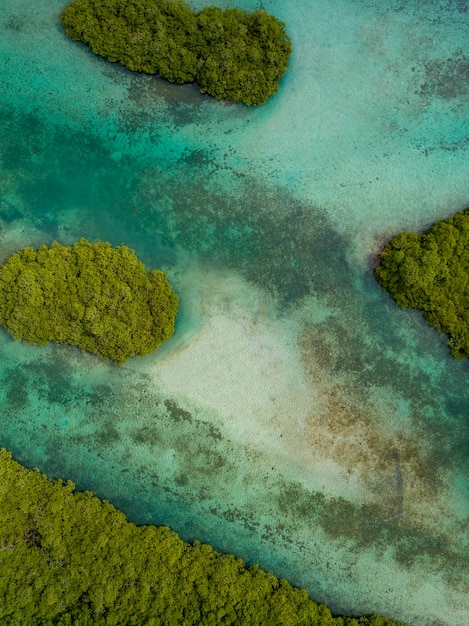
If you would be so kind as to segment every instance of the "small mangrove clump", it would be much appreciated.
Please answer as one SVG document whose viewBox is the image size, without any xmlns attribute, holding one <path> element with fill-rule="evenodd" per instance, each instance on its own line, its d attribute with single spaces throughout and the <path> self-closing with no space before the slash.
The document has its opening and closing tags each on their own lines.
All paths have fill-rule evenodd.
<svg viewBox="0 0 469 626">
<path fill-rule="evenodd" d="M 130 357 L 142 356 L 153 351 L 173 334 L 178 301 L 163 271 L 155 270 L 148 273 L 133 251 L 125 246 L 113 247 L 106 242 L 91 243 L 82 239 L 70 247 L 55 243 L 48 247 L 44 245 L 37 250 L 27 247 L 12 255 L 0 269 L 0 323 L 17 339 L 40 345 L 53 341 L 73 345 L 121 365 Z"/>
<path fill-rule="evenodd" d="M 112 62 L 118 62 L 132 71 L 157 74 L 168 81 L 181 84 L 196 82 L 203 92 L 220 99 L 243 102 L 247 105 L 260 105 L 279 90 L 278 82 L 287 69 L 291 45 L 283 23 L 265 11 L 257 10 L 249 14 L 237 9 L 222 9 L 215 7 L 207 7 L 195 13 L 184 0 L 73 0 L 62 13 L 61 19 L 67 35 L 88 45 L 94 53 Z"/>
<path fill-rule="evenodd" d="M 397 304 L 402 308 L 410 307 L 424 311 L 424 319 L 439 331 L 447 335 L 451 355 L 456 358 L 469 358 L 469 207 L 452 217 L 436 222 L 432 227 L 420 234 L 412 232 L 402 232 L 389 241 L 381 255 L 374 274 L 381 286 L 388 291 Z"/>
</svg>

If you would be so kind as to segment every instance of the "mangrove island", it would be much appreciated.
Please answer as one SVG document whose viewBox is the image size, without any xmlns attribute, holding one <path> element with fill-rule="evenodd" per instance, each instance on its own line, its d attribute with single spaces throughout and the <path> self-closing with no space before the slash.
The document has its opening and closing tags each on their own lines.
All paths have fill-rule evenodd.
<svg viewBox="0 0 469 626">
<path fill-rule="evenodd" d="M 419 235 L 414 232 L 402 232 L 388 242 L 380 256 L 378 265 L 375 269 L 375 276 L 382 287 L 387 290 L 401 309 L 409 307 L 424 311 L 424 318 L 429 324 L 448 336 L 448 344 L 452 356 L 456 358 L 469 358 L 469 207 L 452 217 L 439 221 Z"/>
<path fill-rule="evenodd" d="M 82 239 L 70 247 L 55 242 L 50 247 L 42 246 L 37 250 L 27 247 L 12 255 L 0 269 L 0 323 L 17 339 L 40 345 L 53 341 L 73 345 L 121 365 L 130 357 L 142 356 L 153 351 L 173 334 L 178 299 L 162 270 L 154 270 L 148 273 L 133 251 L 125 246 L 113 247 L 107 242 L 90 243 Z"/>
<path fill-rule="evenodd" d="M 202 92 L 219 99 L 242 102 L 247 105 L 261 105 L 280 89 L 278 83 L 287 69 L 291 46 L 284 24 L 263 9 L 248 13 L 232 8 L 223 10 L 217 7 L 207 7 L 196 13 L 184 0 L 74 0 L 62 13 L 61 20 L 68 36 L 89 46 L 94 53 L 112 62 L 118 62 L 132 71 L 156 74 L 173 83 L 198 83 Z"/>
</svg>

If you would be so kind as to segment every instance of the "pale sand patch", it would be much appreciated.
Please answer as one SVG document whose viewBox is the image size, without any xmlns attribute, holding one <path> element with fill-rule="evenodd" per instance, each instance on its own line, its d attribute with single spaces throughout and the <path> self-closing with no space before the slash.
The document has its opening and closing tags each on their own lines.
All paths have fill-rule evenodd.
<svg viewBox="0 0 469 626">
<path fill-rule="evenodd" d="M 158 388 L 196 415 L 212 415 L 226 438 L 237 444 L 262 465 L 275 467 L 285 478 L 300 482 L 310 491 L 317 491 L 354 502 L 377 504 L 385 518 L 403 514 L 403 519 L 434 529 L 436 520 L 448 506 L 452 489 L 436 490 L 416 471 L 425 458 L 425 451 L 413 443 L 412 424 L 406 407 L 386 389 L 371 387 L 366 402 L 355 395 L 353 375 L 343 380 L 323 366 L 313 347 L 306 355 L 301 339 L 305 320 L 316 323 L 327 318 L 331 313 L 316 297 L 311 315 L 311 302 L 306 302 L 292 315 L 280 316 L 268 294 L 246 282 L 233 272 L 206 267 L 191 258 L 187 268 L 172 280 L 186 308 L 185 321 L 161 354 L 145 361 L 145 367 Z M 403 485 L 399 483 L 398 472 L 402 472 Z"/>
<path fill-rule="evenodd" d="M 323 392 L 308 375 L 303 363 L 298 341 L 300 327 L 295 319 L 279 316 L 268 294 L 247 283 L 234 273 L 193 265 L 191 270 L 182 273 L 184 283 L 173 277 L 181 297 L 190 311 L 186 313 L 186 322 L 159 357 L 145 360 L 145 368 L 159 389 L 183 402 L 194 413 L 215 414 L 226 438 L 236 442 L 253 454 L 264 457 L 266 463 L 273 465 L 286 476 L 303 483 L 307 488 L 350 499 L 369 500 L 370 496 L 358 472 L 354 471 L 354 458 L 347 458 L 345 466 L 332 450 L 346 448 L 350 434 L 328 433 L 328 427 L 320 419 Z M 311 436 L 311 414 L 319 416 L 315 436 Z"/>
<path fill-rule="evenodd" d="M 0 264 L 4 263 L 15 253 L 26 246 L 37 248 L 51 238 L 38 229 L 32 229 L 30 224 L 22 220 L 18 220 L 8 225 L 8 228 L 3 229 L 1 218 L 0 221 Z"/>
</svg>

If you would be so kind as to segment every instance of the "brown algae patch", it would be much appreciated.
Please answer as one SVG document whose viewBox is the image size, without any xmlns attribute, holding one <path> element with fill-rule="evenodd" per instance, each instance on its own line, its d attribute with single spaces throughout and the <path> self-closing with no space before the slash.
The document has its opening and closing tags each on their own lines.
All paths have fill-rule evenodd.
<svg viewBox="0 0 469 626">
<path fill-rule="evenodd" d="M 363 372 L 341 371 L 331 353 L 331 347 L 336 341 L 333 329 L 329 338 L 328 333 L 304 332 L 300 340 L 305 366 L 321 400 L 309 413 L 301 439 L 301 446 L 297 446 L 296 458 L 299 465 L 309 464 L 311 468 L 333 462 L 342 469 L 342 477 L 349 476 L 351 490 L 348 498 L 350 506 L 360 505 L 373 508 L 375 522 L 400 524 L 443 536 L 447 532 L 454 532 L 453 520 L 447 518 L 456 494 L 453 479 L 455 468 L 450 445 L 445 450 L 439 437 L 441 422 L 434 423 L 436 433 L 432 433 L 432 423 L 424 420 L 426 406 L 431 399 L 405 395 L 405 389 L 380 387 L 374 389 L 370 383 L 364 385 Z M 403 411 L 397 400 L 403 396 L 407 412 Z M 354 485 L 361 486 L 360 497 L 354 494 Z M 373 380 L 373 370 L 366 372 L 367 378 Z M 344 343 L 349 339 L 342 333 L 341 338 Z M 393 399 L 386 403 L 389 394 Z"/>
</svg>

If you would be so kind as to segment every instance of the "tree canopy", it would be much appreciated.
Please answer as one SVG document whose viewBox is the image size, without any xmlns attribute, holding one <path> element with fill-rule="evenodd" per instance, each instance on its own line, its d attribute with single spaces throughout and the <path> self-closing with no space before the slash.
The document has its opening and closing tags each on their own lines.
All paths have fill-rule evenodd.
<svg viewBox="0 0 469 626">
<path fill-rule="evenodd" d="M 37 250 L 27 247 L 12 255 L 0 269 L 0 322 L 15 338 L 40 345 L 53 341 L 70 344 L 122 365 L 127 358 L 149 354 L 173 334 L 178 301 L 163 271 L 155 270 L 148 273 L 133 251 L 125 246 L 113 247 L 106 242 L 91 243 L 82 239 L 70 247 L 55 243 L 48 247 L 44 245 Z"/>
<path fill-rule="evenodd" d="M 97 498 L 90 492 L 78 492 L 71 481 L 51 481 L 37 470 L 26 469 L 12 459 L 9 452 L 0 448 L 0 622 L 6 626 L 19 624 L 79 626 L 141 626 L 245 624 L 251 626 L 297 626 L 396 626 L 396 622 L 380 616 L 365 618 L 332 617 L 329 609 L 310 600 L 305 590 L 295 588 L 255 565 L 248 568 L 240 559 L 214 551 L 210 546 L 196 542 L 191 546 L 166 527 L 136 526 L 110 504 Z"/>
<path fill-rule="evenodd" d="M 73 0 L 60 16 L 66 32 L 71 38 L 88 44 L 93 52 L 113 62 L 118 62 L 133 71 L 157 74 L 169 81 L 181 84 L 197 82 L 203 92 L 220 99 L 243 102 L 248 105 L 261 104 L 278 91 L 278 82 L 287 69 L 291 46 L 283 23 L 265 11 L 257 10 L 249 14 L 239 10 L 208 7 L 195 13 L 184 0 Z"/>
<path fill-rule="evenodd" d="M 451 355 L 456 358 L 469 358 L 469 207 L 452 217 L 436 222 L 432 227 L 420 234 L 412 232 L 403 232 L 391 239 L 381 253 L 378 266 L 375 270 L 375 276 L 382 287 L 387 290 L 399 306 L 403 308 L 410 307 L 424 311 L 424 319 L 439 331 L 447 335 Z"/>
</svg>

